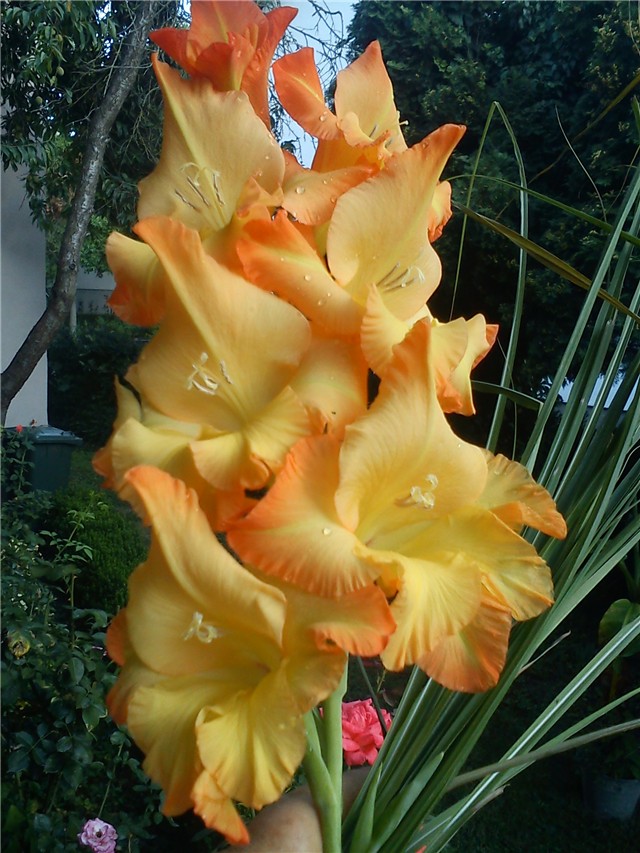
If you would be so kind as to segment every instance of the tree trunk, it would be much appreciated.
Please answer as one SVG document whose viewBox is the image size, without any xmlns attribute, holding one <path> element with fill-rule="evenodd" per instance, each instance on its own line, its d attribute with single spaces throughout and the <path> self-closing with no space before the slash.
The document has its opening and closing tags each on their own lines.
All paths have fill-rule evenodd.
<svg viewBox="0 0 640 853">
<path fill-rule="evenodd" d="M 4 426 L 9 405 L 25 383 L 67 319 L 75 297 L 80 254 L 94 206 L 95 196 L 110 131 L 124 102 L 132 87 L 145 54 L 148 33 L 153 24 L 154 17 L 161 5 L 161 0 L 151 0 L 137 4 L 131 30 L 118 65 L 114 70 L 101 105 L 92 116 L 89 127 L 81 175 L 71 207 L 59 254 L 55 281 L 46 309 L 31 330 L 11 362 L 2 373 L 1 405 L 0 418 Z"/>
</svg>

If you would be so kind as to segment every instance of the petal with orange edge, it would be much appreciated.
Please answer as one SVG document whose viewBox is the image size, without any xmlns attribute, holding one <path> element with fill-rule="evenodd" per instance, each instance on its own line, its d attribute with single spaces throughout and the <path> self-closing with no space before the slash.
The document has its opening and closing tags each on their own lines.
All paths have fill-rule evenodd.
<svg viewBox="0 0 640 853">
<path fill-rule="evenodd" d="M 153 326 L 161 322 L 165 309 L 164 276 L 156 255 L 146 244 L 129 238 L 114 231 L 107 240 L 105 249 L 107 261 L 115 279 L 116 286 L 108 300 L 108 305 L 119 318 L 127 323 L 140 326 Z"/>
<path fill-rule="evenodd" d="M 194 805 L 194 811 L 203 821 L 208 828 L 213 829 L 224 835 L 228 842 L 232 844 L 247 844 L 250 840 L 248 831 L 233 803 L 232 799 L 223 793 L 209 772 L 204 769 L 194 783 L 191 793 Z"/>
<path fill-rule="evenodd" d="M 370 43 L 362 54 L 346 68 L 339 72 L 337 76 L 335 96 L 335 108 L 339 126 L 344 131 L 347 142 L 352 145 L 367 144 L 386 134 L 385 149 L 390 153 L 402 152 L 407 148 L 399 123 L 399 116 L 394 101 L 392 85 L 383 61 L 379 42 L 375 41 Z M 348 116 L 353 116 L 357 119 L 356 123 L 344 121 Z"/>
<path fill-rule="evenodd" d="M 504 667 L 512 622 L 509 610 L 485 596 L 475 618 L 457 634 L 448 637 L 417 661 L 417 665 L 436 681 L 451 690 L 475 693 L 485 691 L 495 686 Z"/>
<path fill-rule="evenodd" d="M 374 577 L 369 567 L 352 553 L 358 540 L 338 519 L 333 500 L 338 481 L 338 441 L 330 435 L 299 441 L 289 455 L 273 486 L 247 518 L 231 525 L 228 538 L 233 549 L 246 561 L 263 571 L 319 595 L 330 596 L 342 595 L 369 584 Z"/>
<path fill-rule="evenodd" d="M 307 317 L 339 335 L 355 335 L 358 331 L 362 315 L 362 308 L 355 303 L 350 294 L 337 283 L 328 272 L 323 261 L 284 212 L 280 212 L 271 220 L 256 220 L 247 224 L 237 244 L 237 251 L 247 277 L 264 290 L 275 292 L 283 299 L 294 305 Z"/>
<path fill-rule="evenodd" d="M 311 688 L 301 683 L 308 678 L 315 685 L 317 678 L 337 678 L 324 692 L 326 696 L 335 689 L 342 673 L 324 669 L 327 664 L 317 664 L 318 677 L 311 678 L 306 671 L 312 664 L 313 656 L 308 648 L 311 637 L 312 650 L 338 654 L 344 664 L 344 656 L 339 655 L 340 651 L 361 656 L 373 656 L 381 653 L 396 625 L 385 596 L 377 586 L 370 585 L 339 596 L 327 597 L 313 594 L 276 578 L 270 578 L 274 585 L 284 593 L 288 607 L 283 639 L 283 647 L 287 658 L 296 662 L 294 667 L 289 669 L 290 679 L 295 679 L 302 691 L 308 693 Z M 308 705 L 301 711 L 309 710 L 317 701 L 317 696 L 311 696 Z M 325 659 L 323 654 L 318 660 Z"/>
<path fill-rule="evenodd" d="M 389 310 L 400 319 L 407 319 L 421 309 L 440 282 L 440 263 L 427 238 L 427 225 L 434 189 L 446 161 L 465 130 L 460 126 L 447 125 L 440 128 L 414 147 L 391 158 L 386 169 L 343 195 L 338 201 L 329 226 L 327 241 L 327 257 L 331 273 L 351 294 L 355 301 L 364 306 L 372 282 L 378 287 Z"/>
<path fill-rule="evenodd" d="M 298 10 L 291 7 L 285 7 L 272 8 L 265 16 L 266 20 L 259 37 L 258 44 L 253 60 L 249 64 L 243 76 L 241 87 L 247 94 L 256 112 L 266 126 L 270 128 L 270 114 L 268 100 L 268 79 L 274 52 L 286 29 L 297 14 Z"/>
<path fill-rule="evenodd" d="M 442 235 L 444 228 L 452 215 L 451 202 L 451 184 L 447 181 L 438 184 L 435 188 L 431 207 L 428 220 L 428 239 L 433 243 Z"/>
<path fill-rule="evenodd" d="M 485 490 L 478 503 L 489 509 L 508 526 L 516 530 L 527 525 L 556 538 L 563 539 L 567 533 L 567 528 L 563 516 L 557 511 L 555 503 L 546 489 L 537 484 L 524 466 L 499 454 L 495 456 L 486 450 L 488 465 L 488 477 Z"/>
<path fill-rule="evenodd" d="M 469 320 L 459 318 L 448 323 L 440 323 L 436 320 L 432 321 L 431 349 L 430 353 L 438 387 L 438 397 L 443 411 L 471 415 L 475 413 L 472 392 L 470 374 L 472 369 L 489 351 L 495 339 L 497 326 L 487 325 L 483 315 L 476 315 Z"/>
<path fill-rule="evenodd" d="M 311 169 L 306 169 L 301 166 L 295 167 L 289 166 L 285 174 L 284 191 L 282 206 L 299 222 L 315 226 L 325 223 L 330 219 L 338 199 L 343 193 L 372 176 L 374 170 L 366 164 L 322 172 Z M 287 151 L 283 152 L 288 163 L 295 158 Z"/>
<path fill-rule="evenodd" d="M 273 70 L 276 90 L 279 98 L 285 109 L 303 129 L 317 138 L 324 139 L 339 138 L 340 134 L 338 129 L 336 116 L 328 110 L 325 103 L 324 94 L 315 63 L 313 49 L 308 47 L 283 57 L 274 63 Z"/>
</svg>

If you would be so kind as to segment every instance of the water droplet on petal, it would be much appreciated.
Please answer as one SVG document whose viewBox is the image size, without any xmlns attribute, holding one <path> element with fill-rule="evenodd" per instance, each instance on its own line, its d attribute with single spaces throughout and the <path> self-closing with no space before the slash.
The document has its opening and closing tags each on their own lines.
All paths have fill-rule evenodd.
<svg viewBox="0 0 640 853">
<path fill-rule="evenodd" d="M 325 114 L 320 115 L 319 119 L 321 122 L 325 122 L 327 118 L 326 112 Z"/>
<path fill-rule="evenodd" d="M 302 194 L 305 192 L 305 188 L 302 186 L 298 186 L 297 188 L 296 186 L 295 192 L 298 194 Z"/>
<path fill-rule="evenodd" d="M 312 276 L 309 274 L 305 274 L 304 276 L 304 280 L 307 282 L 311 281 L 312 280 Z"/>
<path fill-rule="evenodd" d="M 328 536 L 330 535 L 332 531 L 331 528 L 327 527 L 326 527 L 324 528 L 323 528 L 322 532 L 324 536 Z"/>
<path fill-rule="evenodd" d="M 330 203 L 332 204 L 336 204 L 337 200 L 337 198 L 333 196 L 331 197 L 330 198 Z"/>
</svg>

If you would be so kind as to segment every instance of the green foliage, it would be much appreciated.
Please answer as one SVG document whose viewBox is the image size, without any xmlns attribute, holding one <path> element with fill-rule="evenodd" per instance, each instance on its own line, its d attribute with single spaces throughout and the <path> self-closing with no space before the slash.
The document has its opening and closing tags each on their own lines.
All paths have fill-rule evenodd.
<svg viewBox="0 0 640 853">
<path fill-rule="evenodd" d="M 142 346 L 148 338 L 149 331 L 128 326 L 113 316 L 90 317 L 78 324 L 74 333 L 65 328 L 49 350 L 49 420 L 60 428 L 73 431 L 92 447 L 101 446 L 108 438 L 117 410 L 114 386 L 114 376 L 123 377 L 131 363 L 135 361 Z"/>
<path fill-rule="evenodd" d="M 638 142 L 633 124 L 629 92 L 608 110 L 628 84 L 638 85 L 640 30 L 629 3 L 563 2 L 544 3 L 454 2 L 370 2 L 359 3 L 350 29 L 354 56 L 375 38 L 380 40 L 409 142 L 415 142 L 440 125 L 449 122 L 467 124 L 467 131 L 444 177 L 467 176 L 454 179 L 454 200 L 465 201 L 468 180 L 492 103 L 501 103 L 520 147 L 529 184 L 537 190 L 608 221 L 632 172 Z M 458 254 L 463 216 L 453 217 L 437 246 L 444 268 L 443 282 L 430 303 L 437 317 L 469 316 L 478 311 L 501 325 L 499 344 L 506 348 L 512 317 L 518 259 L 497 236 L 471 222 L 466 233 L 462 263 L 458 272 Z M 515 388 L 538 395 L 548 386 L 553 364 L 558 363 L 581 301 L 576 290 L 547 271 L 530 264 L 524 298 L 526 322 L 520 333 L 514 376 Z M 596 228 L 585 229 L 580 220 L 533 200 L 530 206 L 529 237 L 591 278 L 600 258 L 605 238 Z M 494 182 L 477 179 L 469 206 L 517 230 L 519 212 L 514 191 Z M 478 167 L 479 174 L 520 182 L 509 136 L 496 122 L 492 127 Z M 478 367 L 477 378 L 495 382 L 500 368 L 497 354 Z M 584 354 L 580 351 L 569 374 L 572 379 Z M 637 275 L 637 269 L 630 274 L 625 298 Z"/>
<path fill-rule="evenodd" d="M 13 428 L 1 428 L 0 433 L 2 452 L 2 462 L 0 480 L 3 498 L 11 496 L 22 496 L 29 490 L 29 480 L 33 464 L 31 457 L 31 452 L 33 448 L 33 441 L 30 431 L 21 426 Z"/>
<path fill-rule="evenodd" d="M 99 560 L 99 547 L 90 545 L 92 523 L 96 522 L 115 561 L 119 560 L 124 527 L 115 522 L 116 509 L 101 516 L 99 494 L 56 495 L 55 505 L 38 514 L 40 525 L 57 517 L 62 526 L 48 530 L 33 528 L 19 517 L 22 505 L 17 498 L 3 507 L 2 548 L 3 633 L 2 638 L 2 764 L 3 848 L 9 853 L 63 853 L 78 850 L 77 835 L 87 819 L 99 816 L 117 828 L 120 849 L 133 851 L 172 851 L 185 847 L 199 853 L 219 847 L 219 836 L 202 830 L 193 817 L 178 821 L 164 818 L 159 812 L 160 792 L 142 771 L 141 756 L 126 732 L 109 719 L 104 697 L 115 681 L 115 667 L 105 655 L 105 629 L 109 618 L 102 601 L 92 601 L 87 609 L 76 606 L 93 560 Z M 106 535 L 106 524 L 112 525 L 111 535 Z"/>
<path fill-rule="evenodd" d="M 147 539 L 138 520 L 127 507 L 106 499 L 104 494 L 92 489 L 76 488 L 55 494 L 50 511 L 42 519 L 41 525 L 58 531 L 58 536 L 68 537 L 74 534 L 75 514 L 81 506 L 90 514 L 83 523 L 82 542 L 90 551 L 89 557 L 76 583 L 75 590 L 75 603 L 80 607 L 99 608 L 113 614 L 126 603 L 128 577 L 134 568 L 145 559 L 147 550 Z"/>
<path fill-rule="evenodd" d="M 2 154 L 4 168 L 25 169 L 27 194 L 34 217 L 45 227 L 52 227 L 57 243 L 78 181 L 90 117 L 100 107 L 112 69 L 118 65 L 124 39 L 130 29 L 135 1 L 125 0 L 116 3 L 88 0 L 9 0 L 2 5 L 2 35 L 3 55 L 1 78 L 3 91 Z M 136 83 L 113 127 L 105 158 L 83 264 L 99 271 L 104 268 L 104 219 L 110 224 L 108 230 L 125 230 L 134 222 L 138 181 L 154 167 L 161 144 L 161 126 L 156 119 L 161 111 L 161 98 L 149 62 L 140 70 Z M 182 3 L 167 0 L 159 13 L 157 27 L 180 21 L 184 14 Z"/>
</svg>

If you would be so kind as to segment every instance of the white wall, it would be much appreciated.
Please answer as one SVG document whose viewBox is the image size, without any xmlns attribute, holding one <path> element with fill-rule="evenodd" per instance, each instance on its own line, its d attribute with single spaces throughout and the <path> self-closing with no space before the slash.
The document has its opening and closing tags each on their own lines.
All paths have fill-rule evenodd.
<svg viewBox="0 0 640 853">
<path fill-rule="evenodd" d="M 2 172 L 1 199 L 0 311 L 1 315 L 1 363 L 3 371 L 10 362 L 30 329 L 44 310 L 46 302 L 45 285 L 45 236 L 32 222 L 22 183 L 17 173 L 8 170 Z M 40 424 L 47 424 L 47 362 L 45 354 L 23 388 L 10 405 L 7 416 L 6 426 L 28 425 L 33 419 Z"/>
</svg>

